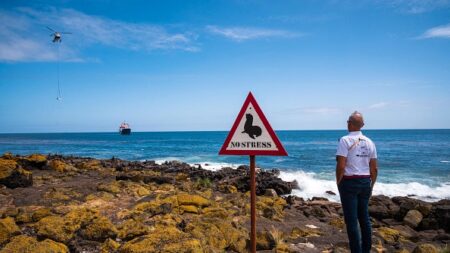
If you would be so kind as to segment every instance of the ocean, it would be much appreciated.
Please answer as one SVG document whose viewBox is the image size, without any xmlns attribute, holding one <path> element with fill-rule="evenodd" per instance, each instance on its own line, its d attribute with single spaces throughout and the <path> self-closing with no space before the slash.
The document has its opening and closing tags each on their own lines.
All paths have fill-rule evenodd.
<svg viewBox="0 0 450 253">
<path fill-rule="evenodd" d="M 107 159 L 113 157 L 129 160 L 154 160 L 159 163 L 169 160 L 178 160 L 192 164 L 201 164 L 203 168 L 215 170 L 225 166 L 235 167 L 250 162 L 247 156 L 219 156 L 218 152 L 224 141 L 228 132 L 222 131 L 204 131 L 202 132 L 134 132 L 129 136 L 122 136 L 117 133 L 50 133 L 28 134 L 0 134 L 0 153 L 9 152 L 23 155 L 35 153 L 71 155 Z M 378 153 L 379 175 L 377 183 L 374 188 L 374 194 L 383 194 L 389 196 L 410 196 L 428 201 L 435 201 L 441 199 L 450 199 L 450 129 L 442 130 L 367 130 L 362 132 L 375 142 Z M 340 197 L 326 194 L 329 190 L 338 193 L 334 180 L 335 166 L 335 153 L 339 138 L 347 133 L 343 131 L 276 131 L 289 156 L 283 157 L 256 156 L 257 166 L 263 169 L 281 169 L 280 177 L 285 180 L 297 180 L 301 188 L 292 192 L 302 198 L 323 197 L 338 201 Z"/>
</svg>

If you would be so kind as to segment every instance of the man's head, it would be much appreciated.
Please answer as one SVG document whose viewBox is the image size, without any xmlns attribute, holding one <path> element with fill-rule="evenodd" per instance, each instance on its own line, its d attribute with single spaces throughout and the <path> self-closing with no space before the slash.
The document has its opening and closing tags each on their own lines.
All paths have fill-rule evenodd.
<svg viewBox="0 0 450 253">
<path fill-rule="evenodd" d="M 348 123 L 347 125 L 348 131 L 360 131 L 361 129 L 364 125 L 364 121 L 363 116 L 360 112 L 356 111 L 349 116 L 347 123 Z"/>
</svg>

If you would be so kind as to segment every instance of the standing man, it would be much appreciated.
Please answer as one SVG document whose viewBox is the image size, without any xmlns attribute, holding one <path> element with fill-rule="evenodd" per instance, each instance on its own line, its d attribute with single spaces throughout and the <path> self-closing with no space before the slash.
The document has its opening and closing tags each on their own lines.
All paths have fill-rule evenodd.
<svg viewBox="0 0 450 253">
<path fill-rule="evenodd" d="M 350 248 L 352 253 L 369 253 L 371 248 L 372 241 L 371 240 L 372 233 L 370 220 L 368 212 L 368 205 L 370 196 L 377 177 L 377 154 L 375 145 L 370 139 L 362 134 L 361 129 L 364 125 L 363 115 L 359 112 L 355 111 L 348 119 L 347 123 L 348 135 L 344 136 L 340 139 L 338 148 L 336 154 L 337 165 L 336 166 L 336 180 L 338 187 L 346 225 Z"/>
</svg>

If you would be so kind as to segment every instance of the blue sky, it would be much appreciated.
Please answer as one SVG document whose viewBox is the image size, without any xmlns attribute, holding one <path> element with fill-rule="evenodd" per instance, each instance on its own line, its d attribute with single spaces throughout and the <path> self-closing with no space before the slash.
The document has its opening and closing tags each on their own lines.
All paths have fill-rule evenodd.
<svg viewBox="0 0 450 253">
<path fill-rule="evenodd" d="M 252 91 L 273 127 L 277 129 L 344 129 L 348 115 L 355 110 L 362 111 L 366 119 L 366 127 L 371 129 L 408 128 L 450 128 L 450 0 L 298 1 L 73 1 L 19 1 L 0 2 L 0 133 L 19 132 L 41 132 L 116 131 L 123 120 L 127 120 L 135 131 L 229 130 L 248 92 Z M 57 102 L 57 45 L 52 43 L 46 26 L 73 34 L 64 36 L 60 48 L 60 81 L 63 100 Z"/>
</svg>

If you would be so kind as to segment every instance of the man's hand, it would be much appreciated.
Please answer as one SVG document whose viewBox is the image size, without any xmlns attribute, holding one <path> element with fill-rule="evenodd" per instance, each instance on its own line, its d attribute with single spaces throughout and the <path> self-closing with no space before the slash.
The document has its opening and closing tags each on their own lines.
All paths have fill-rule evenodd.
<svg viewBox="0 0 450 253">
<path fill-rule="evenodd" d="M 344 175 L 346 162 L 346 157 L 342 156 L 336 156 L 336 162 L 337 160 L 336 169 L 336 183 L 339 185 Z"/>
<path fill-rule="evenodd" d="M 371 185 L 372 190 L 376 181 L 378 172 L 377 165 L 377 159 L 370 159 L 369 166 L 370 169 Z"/>
</svg>

